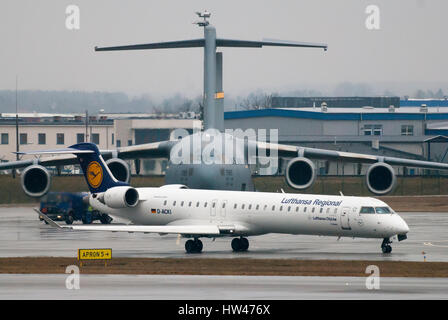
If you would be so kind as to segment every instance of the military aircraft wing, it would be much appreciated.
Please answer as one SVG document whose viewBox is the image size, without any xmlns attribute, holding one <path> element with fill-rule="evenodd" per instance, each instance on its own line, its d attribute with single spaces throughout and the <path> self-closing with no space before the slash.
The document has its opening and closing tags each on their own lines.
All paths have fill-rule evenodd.
<svg viewBox="0 0 448 320">
<path fill-rule="evenodd" d="M 169 158 L 169 155 L 171 148 L 177 141 L 163 141 L 161 142 L 149 143 L 132 146 L 122 147 L 115 150 L 102 150 L 101 153 L 102 157 L 106 160 L 113 158 L 129 159 L 144 158 L 150 158 L 154 159 L 161 158 Z M 23 168 L 34 164 L 38 164 L 44 166 L 61 166 L 78 164 L 77 157 L 71 154 L 69 155 L 41 157 L 37 157 L 33 159 L 29 159 L 0 163 L 0 170 L 15 169 Z"/>
<path fill-rule="evenodd" d="M 175 140 L 173 141 L 164 141 L 137 145 L 118 148 L 117 151 L 117 157 L 123 159 L 148 158 L 169 158 L 171 148 L 179 141 Z M 110 152 L 115 152 L 114 150 Z"/>
<path fill-rule="evenodd" d="M 312 159 L 331 160 L 358 163 L 370 163 L 383 162 L 392 165 L 423 168 L 430 169 L 448 170 L 448 163 L 442 163 L 418 160 L 392 157 L 355 153 L 331 150 L 280 144 L 276 144 L 257 141 L 257 154 L 259 154 L 259 149 L 272 150 L 277 147 L 279 157 L 291 158 L 298 157 L 303 157 Z M 267 153 L 269 156 L 269 151 Z"/>
</svg>

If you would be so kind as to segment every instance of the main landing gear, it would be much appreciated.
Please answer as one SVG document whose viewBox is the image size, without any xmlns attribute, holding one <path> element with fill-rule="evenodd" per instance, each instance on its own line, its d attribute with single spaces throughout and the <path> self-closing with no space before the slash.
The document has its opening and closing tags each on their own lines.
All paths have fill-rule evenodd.
<svg viewBox="0 0 448 320">
<path fill-rule="evenodd" d="M 234 238 L 231 243 L 232 250 L 236 252 L 247 251 L 249 247 L 249 242 L 247 238 L 242 237 L 240 238 Z"/>
<path fill-rule="evenodd" d="M 381 243 L 381 248 L 383 253 L 387 253 L 387 254 L 392 252 L 392 247 L 390 245 L 391 242 L 389 238 L 384 238 L 382 244 Z"/>
<path fill-rule="evenodd" d="M 202 241 L 197 238 L 193 239 L 195 240 L 187 240 L 185 244 L 185 249 L 187 253 L 201 253 L 203 246 Z"/>
</svg>

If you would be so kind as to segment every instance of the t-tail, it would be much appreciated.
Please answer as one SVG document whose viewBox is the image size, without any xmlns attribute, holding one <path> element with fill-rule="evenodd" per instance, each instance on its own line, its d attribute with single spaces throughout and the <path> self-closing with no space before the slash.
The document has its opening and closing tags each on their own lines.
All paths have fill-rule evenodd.
<svg viewBox="0 0 448 320">
<path fill-rule="evenodd" d="M 114 177 L 101 155 L 96 145 L 92 143 L 79 143 L 69 147 L 77 157 L 83 172 L 85 178 L 91 193 L 99 193 L 104 192 L 110 188 L 120 186 L 128 186 L 127 183 L 119 181 Z M 77 149 L 81 152 L 76 152 Z"/>
</svg>

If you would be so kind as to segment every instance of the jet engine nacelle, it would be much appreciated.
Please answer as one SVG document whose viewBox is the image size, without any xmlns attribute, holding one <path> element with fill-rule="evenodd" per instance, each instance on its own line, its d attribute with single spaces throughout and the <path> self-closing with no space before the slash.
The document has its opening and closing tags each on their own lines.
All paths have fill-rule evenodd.
<svg viewBox="0 0 448 320">
<path fill-rule="evenodd" d="M 124 160 L 117 158 L 113 158 L 106 161 L 106 163 L 109 169 L 113 175 L 116 179 L 123 182 L 128 183 L 130 182 L 131 174 L 130 169 L 128 165 Z"/>
<path fill-rule="evenodd" d="M 107 190 L 103 195 L 103 201 L 106 206 L 113 208 L 121 208 L 134 207 L 138 204 L 139 196 L 138 192 L 135 188 L 127 186 L 121 186 L 117 187 L 114 187 Z"/>
<path fill-rule="evenodd" d="M 314 163 L 310 160 L 306 158 L 302 157 L 299 157 L 292 159 L 288 162 L 285 173 L 286 182 L 292 188 L 301 190 L 306 189 L 310 187 L 314 184 L 316 177 L 316 171 Z"/>
<path fill-rule="evenodd" d="M 31 165 L 24 169 L 21 175 L 21 181 L 22 187 L 24 191 L 28 196 L 37 198 L 45 195 L 49 191 L 51 183 L 51 176 L 47 169 L 40 165 Z"/>
<path fill-rule="evenodd" d="M 394 170 L 389 164 L 379 162 L 370 166 L 366 174 L 366 183 L 369 190 L 373 193 L 377 195 L 384 195 L 388 193 L 393 190 L 396 185 L 396 178 Z"/>
</svg>

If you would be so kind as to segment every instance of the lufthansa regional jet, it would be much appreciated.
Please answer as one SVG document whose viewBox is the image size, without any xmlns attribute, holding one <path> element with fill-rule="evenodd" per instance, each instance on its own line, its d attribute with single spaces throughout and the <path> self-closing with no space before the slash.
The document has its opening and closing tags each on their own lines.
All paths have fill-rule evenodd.
<svg viewBox="0 0 448 320">
<path fill-rule="evenodd" d="M 390 253 L 392 249 L 390 243 L 395 238 L 399 241 L 406 239 L 409 228 L 405 221 L 385 203 L 374 198 L 360 197 L 316 195 L 189 189 L 183 185 L 167 185 L 157 188 L 135 188 L 115 178 L 106 164 L 96 145 L 89 143 L 80 143 L 64 149 L 45 151 L 43 153 L 67 154 L 75 154 L 81 166 L 90 191 L 88 201 L 93 208 L 105 213 L 128 220 L 131 224 L 123 225 L 96 225 L 62 226 L 39 212 L 51 226 L 63 229 L 91 231 L 134 232 L 169 234 L 178 234 L 186 238 L 185 248 L 187 253 L 199 253 L 204 248 L 200 238 L 232 237 L 231 246 L 234 251 L 246 251 L 250 247 L 247 237 L 272 233 L 333 236 L 341 237 L 376 238 L 383 240 L 381 246 L 383 253 Z M 42 153 L 40 151 L 27 154 Z"/>
</svg>

